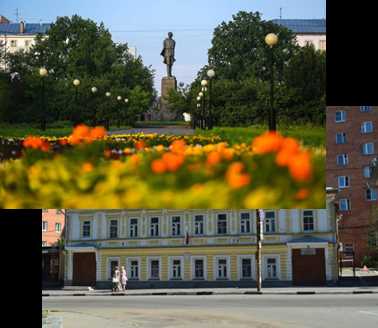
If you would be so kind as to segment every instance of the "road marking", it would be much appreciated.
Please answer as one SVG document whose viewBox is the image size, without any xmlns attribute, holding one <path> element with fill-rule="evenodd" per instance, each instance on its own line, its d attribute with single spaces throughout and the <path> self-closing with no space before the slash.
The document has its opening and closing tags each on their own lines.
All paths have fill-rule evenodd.
<svg viewBox="0 0 378 328">
<path fill-rule="evenodd" d="M 367 314 L 371 315 L 378 316 L 378 313 L 366 311 L 359 311 L 359 313 Z"/>
</svg>

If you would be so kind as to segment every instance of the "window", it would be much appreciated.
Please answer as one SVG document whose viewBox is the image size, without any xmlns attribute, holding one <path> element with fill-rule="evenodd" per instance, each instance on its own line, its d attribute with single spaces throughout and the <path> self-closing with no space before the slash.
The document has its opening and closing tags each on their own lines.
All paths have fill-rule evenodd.
<svg viewBox="0 0 378 328">
<path fill-rule="evenodd" d="M 10 47 L 17 47 L 17 40 L 11 40 L 10 43 Z"/>
<path fill-rule="evenodd" d="M 110 238 L 117 238 L 118 236 L 118 220 L 111 220 L 110 223 Z"/>
<path fill-rule="evenodd" d="M 351 208 L 350 200 L 348 199 L 340 199 L 339 202 L 339 210 L 342 211 L 349 211 Z"/>
<path fill-rule="evenodd" d="M 348 164 L 348 155 L 346 154 L 341 154 L 337 155 L 337 164 L 341 166 L 344 166 Z"/>
<path fill-rule="evenodd" d="M 154 279 L 158 280 L 160 279 L 159 274 L 159 269 L 160 265 L 159 260 L 151 260 L 150 265 L 150 279 Z"/>
<path fill-rule="evenodd" d="M 378 199 L 377 196 L 377 190 L 372 188 L 370 188 L 366 190 L 366 199 L 370 201 L 376 201 Z"/>
<path fill-rule="evenodd" d="M 90 221 L 85 221 L 83 222 L 82 237 L 90 237 Z"/>
<path fill-rule="evenodd" d="M 117 260 L 112 260 L 108 263 L 110 264 L 109 267 L 109 279 L 110 279 L 114 276 L 115 268 L 118 267 L 119 267 L 119 261 Z"/>
<path fill-rule="evenodd" d="M 150 223 L 150 236 L 159 236 L 159 218 L 157 217 L 152 217 Z"/>
<path fill-rule="evenodd" d="M 347 176 L 338 176 L 338 187 L 340 188 L 344 188 L 349 187 L 349 177 Z"/>
<path fill-rule="evenodd" d="M 174 259 L 172 262 L 172 279 L 181 279 L 181 260 L 177 259 Z"/>
<path fill-rule="evenodd" d="M 365 166 L 363 169 L 363 177 L 367 178 L 371 178 L 372 176 L 372 168 L 369 166 Z"/>
<path fill-rule="evenodd" d="M 200 259 L 196 259 L 194 262 L 195 269 L 194 272 L 194 278 L 197 279 L 204 279 L 204 260 Z"/>
<path fill-rule="evenodd" d="M 55 231 L 57 232 L 61 232 L 61 223 L 55 223 Z"/>
<path fill-rule="evenodd" d="M 130 220 L 129 233 L 130 237 L 138 237 L 138 219 L 134 218 L 133 218 L 131 219 Z"/>
<path fill-rule="evenodd" d="M 276 258 L 268 258 L 267 261 L 267 279 L 277 279 L 277 263 Z"/>
<path fill-rule="evenodd" d="M 217 228 L 218 234 L 227 234 L 227 215 L 225 214 L 218 214 Z"/>
<path fill-rule="evenodd" d="M 265 213 L 265 232 L 268 233 L 275 232 L 275 212 L 271 211 Z"/>
<path fill-rule="evenodd" d="M 360 111 L 363 112 L 370 112 L 371 111 L 371 107 L 373 106 L 360 106 Z"/>
<path fill-rule="evenodd" d="M 240 225 L 240 232 L 243 233 L 249 233 L 251 232 L 250 225 L 250 214 L 248 213 L 241 213 L 241 215 L 240 220 L 241 218 Z"/>
<path fill-rule="evenodd" d="M 374 154 L 374 143 L 370 142 L 372 143 L 364 143 L 362 147 L 362 153 L 365 155 L 369 155 Z"/>
<path fill-rule="evenodd" d="M 42 246 L 47 246 L 47 242 L 46 241 L 42 241 Z"/>
<path fill-rule="evenodd" d="M 251 279 L 252 277 L 252 264 L 251 259 L 245 259 L 247 258 L 243 259 L 242 260 L 242 278 L 245 279 Z"/>
<path fill-rule="evenodd" d="M 336 115 L 335 119 L 336 123 L 345 122 L 346 120 L 346 112 L 344 111 L 336 111 Z"/>
<path fill-rule="evenodd" d="M 204 216 L 202 215 L 197 215 L 195 216 L 194 225 L 194 234 L 197 235 L 203 235 L 204 233 Z"/>
<path fill-rule="evenodd" d="M 137 260 L 132 260 L 130 263 L 130 276 L 129 278 L 133 280 L 138 280 L 139 278 L 139 264 Z"/>
<path fill-rule="evenodd" d="M 319 49 L 322 50 L 326 50 L 326 40 L 319 40 Z"/>
<path fill-rule="evenodd" d="M 172 217 L 172 234 L 173 236 L 177 236 L 181 235 L 181 217 L 179 216 L 176 216 Z"/>
<path fill-rule="evenodd" d="M 46 232 L 48 229 L 48 222 L 46 221 L 42 221 L 42 231 Z"/>
<path fill-rule="evenodd" d="M 344 132 L 339 132 L 341 133 L 336 133 L 336 144 L 345 144 L 347 142 L 346 139 L 346 133 Z"/>
<path fill-rule="evenodd" d="M 373 123 L 370 121 L 366 121 L 362 123 L 361 128 L 361 133 L 365 133 L 364 134 L 373 132 Z"/>
<path fill-rule="evenodd" d="M 217 279 L 227 279 L 227 260 L 225 259 L 218 259 L 217 262 Z"/>
<path fill-rule="evenodd" d="M 304 232 L 307 232 L 314 231 L 314 220 L 313 211 L 304 211 L 303 214 L 303 228 Z"/>
</svg>

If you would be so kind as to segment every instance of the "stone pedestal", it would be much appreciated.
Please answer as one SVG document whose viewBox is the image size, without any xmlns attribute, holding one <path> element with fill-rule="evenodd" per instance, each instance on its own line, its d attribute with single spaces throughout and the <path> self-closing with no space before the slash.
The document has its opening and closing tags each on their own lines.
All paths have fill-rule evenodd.
<svg viewBox="0 0 378 328">
<path fill-rule="evenodd" d="M 175 114 L 170 111 L 167 107 L 167 102 L 166 98 L 168 97 L 169 93 L 172 89 L 176 90 L 177 88 L 177 81 L 175 77 L 163 77 L 161 84 L 160 110 L 159 111 L 161 115 L 161 119 L 166 120 L 171 120 L 175 118 Z"/>
</svg>

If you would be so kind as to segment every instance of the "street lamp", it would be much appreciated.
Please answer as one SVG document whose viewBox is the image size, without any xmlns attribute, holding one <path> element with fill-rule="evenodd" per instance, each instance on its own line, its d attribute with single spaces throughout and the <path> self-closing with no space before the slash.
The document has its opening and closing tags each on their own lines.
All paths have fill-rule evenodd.
<svg viewBox="0 0 378 328">
<path fill-rule="evenodd" d="M 118 114 L 117 127 L 120 128 L 121 122 L 121 107 L 120 102 L 122 99 L 122 97 L 121 96 L 117 96 L 117 100 L 119 104 L 118 104 L 117 108 L 118 106 Z"/>
<path fill-rule="evenodd" d="M 95 106 L 94 113 L 92 124 L 94 126 L 96 126 L 97 120 L 96 121 L 97 116 L 97 112 L 96 107 L 95 105 L 94 108 Z M 91 89 L 92 94 L 95 96 L 95 94 L 96 94 L 98 90 L 97 87 L 93 86 Z"/>
<path fill-rule="evenodd" d="M 75 112 L 75 116 L 77 115 L 79 107 L 78 104 L 78 88 L 80 84 L 80 80 L 76 79 L 74 79 L 73 82 L 73 84 L 75 88 L 75 101 L 76 107 Z M 77 123 L 75 119 L 74 125 L 75 124 Z"/>
<path fill-rule="evenodd" d="M 212 68 L 207 71 L 207 75 L 209 79 L 208 82 L 209 91 L 208 95 L 209 101 L 208 108 L 209 106 L 208 113 L 208 121 L 207 123 L 208 129 L 212 129 L 213 125 L 212 114 L 212 80 L 215 76 L 215 72 Z"/>
<path fill-rule="evenodd" d="M 274 57 L 273 48 L 278 42 L 278 37 L 277 35 L 273 33 L 268 33 L 265 38 L 265 42 L 268 46 L 270 49 L 270 63 L 271 67 L 270 72 L 270 100 L 269 121 L 269 130 L 272 131 L 276 131 L 276 111 L 274 107 Z"/>
<path fill-rule="evenodd" d="M 91 90 L 91 91 L 93 94 L 97 93 L 98 89 L 96 87 L 92 87 Z"/>
<path fill-rule="evenodd" d="M 41 78 L 41 93 L 42 111 L 41 130 L 45 131 L 46 129 L 46 112 L 45 93 L 45 79 L 48 75 L 48 71 L 45 67 L 41 67 L 39 70 L 39 74 Z"/>
</svg>

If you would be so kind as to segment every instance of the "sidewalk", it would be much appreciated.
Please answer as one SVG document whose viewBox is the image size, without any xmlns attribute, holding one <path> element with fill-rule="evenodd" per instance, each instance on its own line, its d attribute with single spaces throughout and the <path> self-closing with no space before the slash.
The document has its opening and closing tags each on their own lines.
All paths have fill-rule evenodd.
<svg viewBox="0 0 378 328">
<path fill-rule="evenodd" d="M 113 293 L 109 290 L 97 290 L 89 291 L 88 289 L 76 290 L 46 290 L 42 291 L 42 297 L 53 296 L 134 296 L 170 295 L 238 295 L 259 294 L 256 290 L 256 288 L 207 288 L 205 289 L 140 289 L 128 290 L 126 294 L 122 292 L 117 293 Z M 376 287 L 304 287 L 300 288 L 296 287 L 276 288 L 263 288 L 260 294 L 273 295 L 291 295 L 314 294 L 374 294 L 378 294 L 378 286 Z"/>
</svg>

